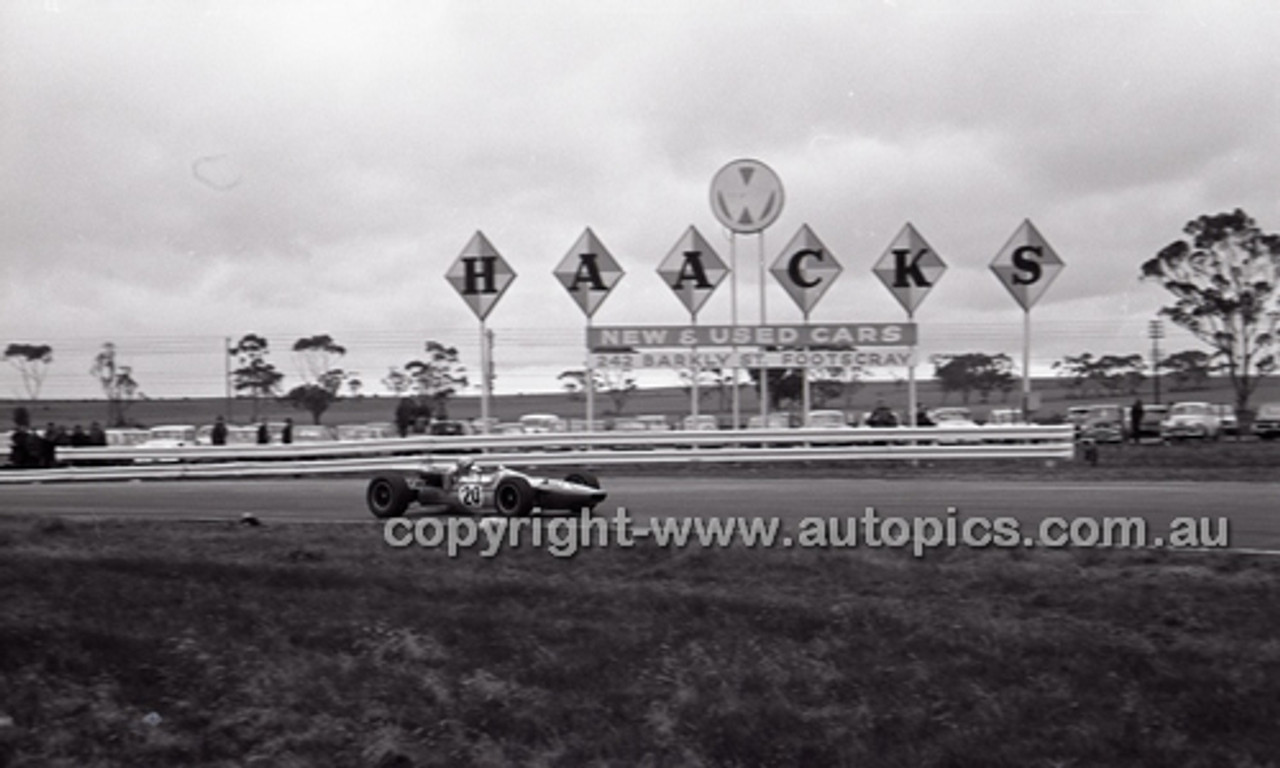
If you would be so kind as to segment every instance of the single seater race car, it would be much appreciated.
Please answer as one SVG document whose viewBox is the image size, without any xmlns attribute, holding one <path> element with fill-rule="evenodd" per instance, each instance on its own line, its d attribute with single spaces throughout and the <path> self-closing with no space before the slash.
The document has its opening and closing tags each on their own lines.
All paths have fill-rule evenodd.
<svg viewBox="0 0 1280 768">
<path fill-rule="evenodd" d="M 513 517 L 528 516 L 537 508 L 543 511 L 560 510 L 578 512 L 592 509 L 606 498 L 606 492 L 601 490 L 597 478 L 587 472 L 574 472 L 559 480 L 535 477 L 498 465 L 481 467 L 468 459 L 448 464 L 424 464 L 415 471 L 405 474 L 379 474 L 370 481 L 366 493 L 367 506 L 376 518 L 401 517 L 413 502 L 430 507 L 444 507 L 453 512 L 490 513 Z"/>
</svg>

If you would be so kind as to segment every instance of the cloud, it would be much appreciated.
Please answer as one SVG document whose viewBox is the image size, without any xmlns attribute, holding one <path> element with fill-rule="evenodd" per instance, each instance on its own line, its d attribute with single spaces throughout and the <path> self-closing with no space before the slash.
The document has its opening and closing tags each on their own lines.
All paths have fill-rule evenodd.
<svg viewBox="0 0 1280 768">
<path fill-rule="evenodd" d="M 710 176 L 733 157 L 758 156 L 782 175 L 788 206 L 765 238 L 768 262 L 801 224 L 810 224 L 846 267 L 814 315 L 828 320 L 898 318 L 901 310 L 869 270 L 904 222 L 913 221 L 951 268 L 920 310 L 921 321 L 986 330 L 1019 314 L 986 266 L 1019 222 L 1031 217 L 1068 264 L 1036 315 L 1064 327 L 1096 315 L 1099 343 L 1121 343 L 1103 331 L 1147 318 L 1163 297 L 1136 280 L 1137 265 L 1202 213 L 1245 207 L 1270 231 L 1280 227 L 1280 203 L 1275 194 L 1280 101 L 1265 85 L 1280 62 L 1268 35 L 1277 13 L 1254 3 L 1210 6 L 1126 2 L 1044 8 L 1008 2 L 795 3 L 774 8 L 733 3 L 410 3 L 60 3 L 6 3 L 0 20 L 0 325 L 13 335 L 95 347 L 84 336 L 218 338 L 252 331 L 290 336 L 341 330 L 370 349 L 357 363 L 366 374 L 415 355 L 424 339 L 452 335 L 473 355 L 476 322 L 442 277 L 474 230 L 483 229 L 520 275 L 490 321 L 509 339 L 499 365 L 553 374 L 578 362 L 583 317 L 549 273 L 586 226 L 592 226 L 628 273 L 596 318 L 599 323 L 682 323 L 685 313 L 652 272 L 686 227 L 694 223 L 727 259 L 730 244 L 707 205 Z M 738 239 L 741 316 L 757 317 L 754 241 Z M 706 306 L 707 322 L 725 322 L 730 314 L 727 284 Z M 770 318 L 799 317 L 780 289 L 768 287 Z"/>
</svg>

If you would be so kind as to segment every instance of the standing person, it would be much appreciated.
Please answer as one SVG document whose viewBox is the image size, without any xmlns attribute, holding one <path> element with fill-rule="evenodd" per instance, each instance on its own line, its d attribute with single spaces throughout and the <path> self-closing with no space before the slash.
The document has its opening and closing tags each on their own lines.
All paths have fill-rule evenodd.
<svg viewBox="0 0 1280 768">
<path fill-rule="evenodd" d="M 217 416 L 211 434 L 211 443 L 214 445 L 226 445 L 228 430 L 223 416 Z"/>
<path fill-rule="evenodd" d="M 40 448 L 39 459 L 39 466 L 46 468 L 53 468 L 56 464 L 56 450 L 58 435 L 58 430 L 56 426 L 53 422 L 49 422 L 39 443 Z"/>
<path fill-rule="evenodd" d="M 267 423 L 264 421 L 259 423 L 257 434 L 257 443 L 261 445 L 265 445 L 270 443 L 270 435 Z"/>
<path fill-rule="evenodd" d="M 1137 398 L 1131 408 L 1130 416 L 1131 428 L 1131 438 L 1135 444 L 1140 443 L 1141 429 L 1141 425 L 1144 413 L 1143 401 L 1139 398 Z"/>
<path fill-rule="evenodd" d="M 70 436 L 70 445 L 73 447 L 84 447 L 90 445 L 89 438 L 82 425 L 76 424 L 73 429 Z"/>
<path fill-rule="evenodd" d="M 90 424 L 89 435 L 90 445 L 97 446 L 107 446 L 107 440 L 106 434 L 99 422 L 95 421 Z"/>
<path fill-rule="evenodd" d="M 291 417 L 286 417 L 281 437 L 283 444 L 292 444 L 292 439 L 293 423 Z"/>
</svg>

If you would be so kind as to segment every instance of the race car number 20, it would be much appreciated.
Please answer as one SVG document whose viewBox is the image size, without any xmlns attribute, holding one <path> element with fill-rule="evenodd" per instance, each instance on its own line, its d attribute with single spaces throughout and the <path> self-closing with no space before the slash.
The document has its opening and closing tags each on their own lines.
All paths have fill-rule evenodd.
<svg viewBox="0 0 1280 768">
<path fill-rule="evenodd" d="M 465 506 L 473 508 L 477 508 L 481 506 L 482 500 L 482 490 L 480 486 L 475 484 L 464 484 L 459 487 L 458 494 L 460 502 Z"/>
</svg>

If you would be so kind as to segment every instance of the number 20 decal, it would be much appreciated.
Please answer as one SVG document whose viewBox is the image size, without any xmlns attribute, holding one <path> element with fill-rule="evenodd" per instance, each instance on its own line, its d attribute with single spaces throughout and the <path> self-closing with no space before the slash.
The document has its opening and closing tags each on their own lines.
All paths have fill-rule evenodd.
<svg viewBox="0 0 1280 768">
<path fill-rule="evenodd" d="M 465 484 L 460 487 L 458 492 L 460 501 L 464 506 L 476 508 L 481 506 L 482 498 L 482 490 L 479 485 L 471 484 Z"/>
</svg>

